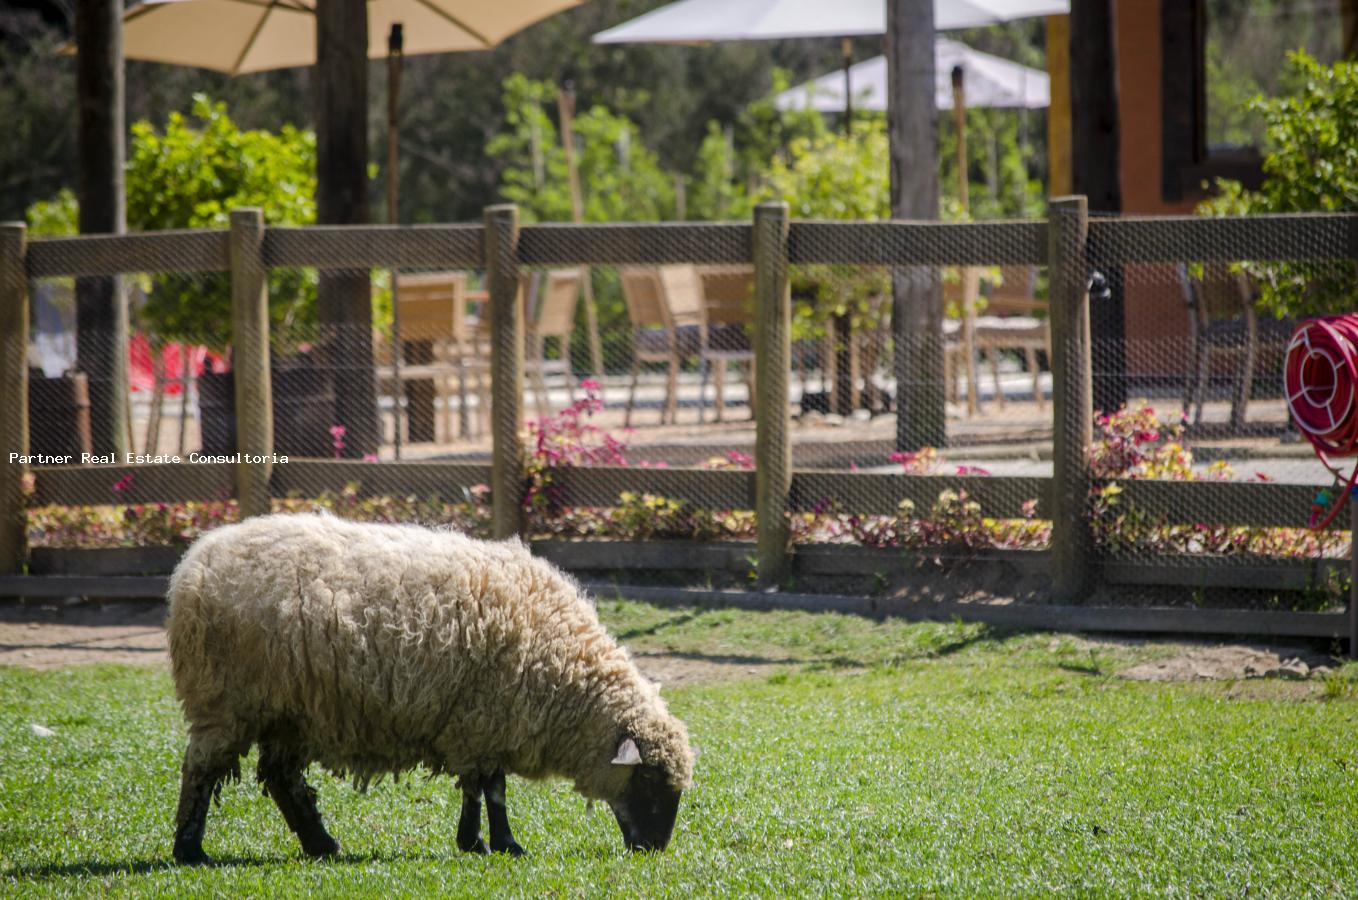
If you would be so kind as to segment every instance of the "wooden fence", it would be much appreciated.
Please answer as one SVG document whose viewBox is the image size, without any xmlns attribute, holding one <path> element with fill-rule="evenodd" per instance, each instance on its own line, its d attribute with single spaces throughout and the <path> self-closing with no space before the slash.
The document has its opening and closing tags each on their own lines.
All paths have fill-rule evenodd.
<svg viewBox="0 0 1358 900">
<path fill-rule="evenodd" d="M 107 502 L 109 481 L 131 473 L 122 503 L 238 498 L 244 515 L 267 511 L 271 498 L 361 480 L 365 493 L 404 492 L 435 481 L 450 490 L 490 483 L 496 535 L 521 534 L 523 321 L 516 299 L 519 266 L 698 264 L 753 262 L 756 270 L 757 466 L 754 472 L 599 468 L 569 470 L 559 479 L 569 504 L 613 505 L 618 484 L 712 507 L 743 497 L 760 523 L 755 553 L 762 578 L 776 583 L 793 563 L 787 513 L 809 510 L 825 495 L 860 514 L 893 514 L 904 497 L 927 509 L 943 488 L 963 489 L 995 517 L 1018 515 L 1016 497 L 1037 499 L 1039 516 L 1053 520 L 1051 552 L 1031 555 L 1049 569 L 1056 601 L 1077 601 L 1093 579 L 1177 585 L 1192 579 L 1217 586 L 1257 587 L 1260 567 L 1276 574 L 1269 583 L 1298 584 L 1318 571 L 1316 560 L 1258 562 L 1209 557 L 1135 569 L 1098 555 L 1085 512 L 1093 480 L 1087 453 L 1093 435 L 1087 277 L 1097 266 L 1195 262 L 1358 259 L 1358 215 L 1296 215 L 1237 218 L 1088 218 L 1083 197 L 1053 200 L 1048 221 L 967 223 L 790 221 L 785 204 L 762 204 L 751 223 L 706 223 L 519 226 L 514 207 L 492 207 L 480 225 L 265 228 L 259 210 L 235 211 L 228 231 L 188 231 L 27 241 L 22 224 L 0 225 L 0 429 L 8 441 L 0 467 L 0 594 L 70 592 L 70 583 L 24 575 L 24 477 L 33 474 L 39 503 L 76 504 Z M 29 466 L 10 461 L 10 452 L 26 453 L 28 281 L 35 278 L 153 272 L 230 272 L 238 407 L 237 432 L 241 451 L 267 456 L 272 450 L 264 280 L 268 266 L 480 268 L 487 272 L 492 340 L 492 465 L 294 461 L 285 466 Z M 1053 343 L 1053 475 L 1049 478 L 884 475 L 792 470 L 787 392 L 790 347 L 788 266 L 813 263 L 887 266 L 1048 265 Z M 1229 525 L 1303 527 L 1314 489 L 1283 484 L 1133 481 L 1123 484 L 1125 501 L 1170 520 Z M 1305 632 L 1358 635 L 1358 606 L 1351 598 L 1349 615 Z"/>
</svg>

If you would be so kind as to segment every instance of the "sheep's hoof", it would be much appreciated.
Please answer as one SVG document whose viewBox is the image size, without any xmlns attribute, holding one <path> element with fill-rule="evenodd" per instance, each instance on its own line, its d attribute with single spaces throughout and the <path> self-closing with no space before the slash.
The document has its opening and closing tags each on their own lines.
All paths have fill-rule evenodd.
<svg viewBox="0 0 1358 900">
<path fill-rule="evenodd" d="M 181 865 L 207 865 L 211 863 L 210 857 L 202 850 L 201 846 L 193 847 L 176 843 L 173 849 L 173 856 L 176 862 Z"/>
<path fill-rule="evenodd" d="M 492 851 L 496 853 L 505 853 L 513 857 L 520 857 L 526 854 L 523 848 L 515 842 L 511 840 L 506 845 L 498 847 L 491 847 Z"/>
<path fill-rule="evenodd" d="M 322 838 L 312 840 L 303 845 L 303 850 L 306 855 L 315 859 L 320 859 L 337 855 L 340 850 L 340 844 L 332 837 L 327 835 Z"/>
</svg>

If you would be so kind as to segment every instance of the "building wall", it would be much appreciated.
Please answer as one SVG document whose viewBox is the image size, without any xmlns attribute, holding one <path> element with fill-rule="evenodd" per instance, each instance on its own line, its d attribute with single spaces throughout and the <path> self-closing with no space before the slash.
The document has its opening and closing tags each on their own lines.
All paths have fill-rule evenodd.
<svg viewBox="0 0 1358 900">
<path fill-rule="evenodd" d="M 1143 215 L 1192 213 L 1192 201 L 1170 204 L 1162 200 L 1162 72 L 1160 19 L 1160 0 L 1116 0 L 1115 16 L 1120 118 L 1120 171 L 1124 214 Z M 1174 270 L 1163 267 L 1127 267 L 1126 320 L 1129 371 L 1135 375 L 1177 375 L 1184 361 L 1189 324 L 1181 293 L 1176 289 Z"/>
</svg>

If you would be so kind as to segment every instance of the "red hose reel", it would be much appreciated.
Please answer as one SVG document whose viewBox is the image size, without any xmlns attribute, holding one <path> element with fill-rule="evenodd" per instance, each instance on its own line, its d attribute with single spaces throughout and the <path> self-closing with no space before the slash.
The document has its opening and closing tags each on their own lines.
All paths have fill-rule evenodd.
<svg viewBox="0 0 1358 900">
<path fill-rule="evenodd" d="M 1293 421 L 1310 442 L 1318 457 L 1341 484 L 1345 480 L 1332 460 L 1347 457 L 1358 457 L 1358 315 L 1350 314 L 1306 320 L 1298 326 L 1288 346 L 1284 371 L 1284 388 Z M 1349 498 L 1358 479 L 1357 463 L 1341 494 L 1321 523 L 1315 524 L 1330 497 L 1322 491 L 1313 508 L 1312 527 L 1322 530 L 1330 525 Z"/>
</svg>

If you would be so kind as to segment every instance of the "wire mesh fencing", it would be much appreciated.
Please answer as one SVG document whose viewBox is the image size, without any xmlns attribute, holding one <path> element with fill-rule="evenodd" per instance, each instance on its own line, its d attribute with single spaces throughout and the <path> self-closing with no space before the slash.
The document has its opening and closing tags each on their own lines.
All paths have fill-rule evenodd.
<svg viewBox="0 0 1358 900">
<path fill-rule="evenodd" d="M 1242 583 L 1310 588 L 1331 577 L 1328 561 L 1349 551 L 1347 531 L 1308 529 L 1332 478 L 1290 430 L 1278 375 L 1291 322 L 1275 312 L 1338 297 L 1351 225 L 1345 217 L 1238 220 L 1092 218 L 1058 203 L 1045 223 L 792 223 L 773 246 L 746 225 L 500 226 L 515 244 L 492 259 L 490 230 L 478 224 L 397 229 L 269 229 L 258 232 L 256 276 L 221 270 L 241 263 L 222 232 L 120 239 L 147 274 L 127 274 L 129 259 L 78 241 L 40 249 L 28 291 L 33 306 L 31 447 L 116 447 L 135 456 L 60 472 L 39 464 L 29 510 L 30 544 L 178 543 L 239 515 L 240 451 L 260 439 L 260 370 L 239 367 L 241 305 L 257 302 L 268 336 L 253 358 L 269 360 L 266 495 L 269 509 L 330 509 L 355 518 L 451 525 L 478 534 L 492 533 L 496 490 L 521 512 L 527 537 L 754 541 L 760 483 L 784 494 L 777 520 L 799 552 L 825 543 L 891 550 L 901 565 L 1028 551 L 1051 585 L 1093 590 Z M 787 369 L 760 380 L 760 309 L 788 315 Z M 74 312 L 93 290 L 92 311 L 128 303 L 129 333 L 102 333 Z M 141 460 L 180 455 L 182 465 L 137 465 Z M 54 248 L 87 247 L 66 263 Z M 778 457 L 784 428 L 792 473 Z"/>
<path fill-rule="evenodd" d="M 871 240 L 873 257 L 901 264 L 806 262 L 791 267 L 794 314 L 794 460 L 799 490 L 794 532 L 799 543 L 898 548 L 908 557 L 931 560 L 972 556 L 985 549 L 1044 549 L 1051 531 L 1040 503 L 1049 476 L 1052 427 L 1050 341 L 1045 268 L 1028 223 L 990 223 L 985 240 L 962 227 L 885 225 L 872 234 L 856 229 L 821 226 L 814 251 L 820 259 L 860 260 Z"/>
<path fill-rule="evenodd" d="M 1120 600 L 1159 601 L 1167 595 L 1166 583 L 1191 590 L 1202 605 L 1299 604 L 1311 609 L 1344 604 L 1348 577 L 1339 566 L 1325 563 L 1350 554 L 1347 515 L 1325 530 L 1315 528 L 1339 495 L 1331 475 L 1291 425 L 1282 383 L 1284 356 L 1301 310 L 1320 311 L 1302 297 L 1316 298 L 1338 263 L 1351 273 L 1352 263 L 1318 260 L 1343 244 L 1343 224 L 1301 218 L 1265 236 L 1215 227 L 1186 235 L 1182 221 L 1127 218 L 1091 220 L 1088 254 L 1108 287 L 1090 298 L 1094 418 L 1090 462 L 1094 482 L 1088 513 L 1096 548 L 1104 560 L 1099 585 L 1116 588 Z"/>
<path fill-rule="evenodd" d="M 223 274 L 170 271 L 98 276 L 33 278 L 27 285 L 30 309 L 27 362 L 28 430 L 27 451 L 32 471 L 26 485 L 28 546 L 110 547 L 173 542 L 237 516 L 232 478 L 216 454 L 236 453 L 231 431 L 230 348 L 230 284 Z"/>
</svg>

